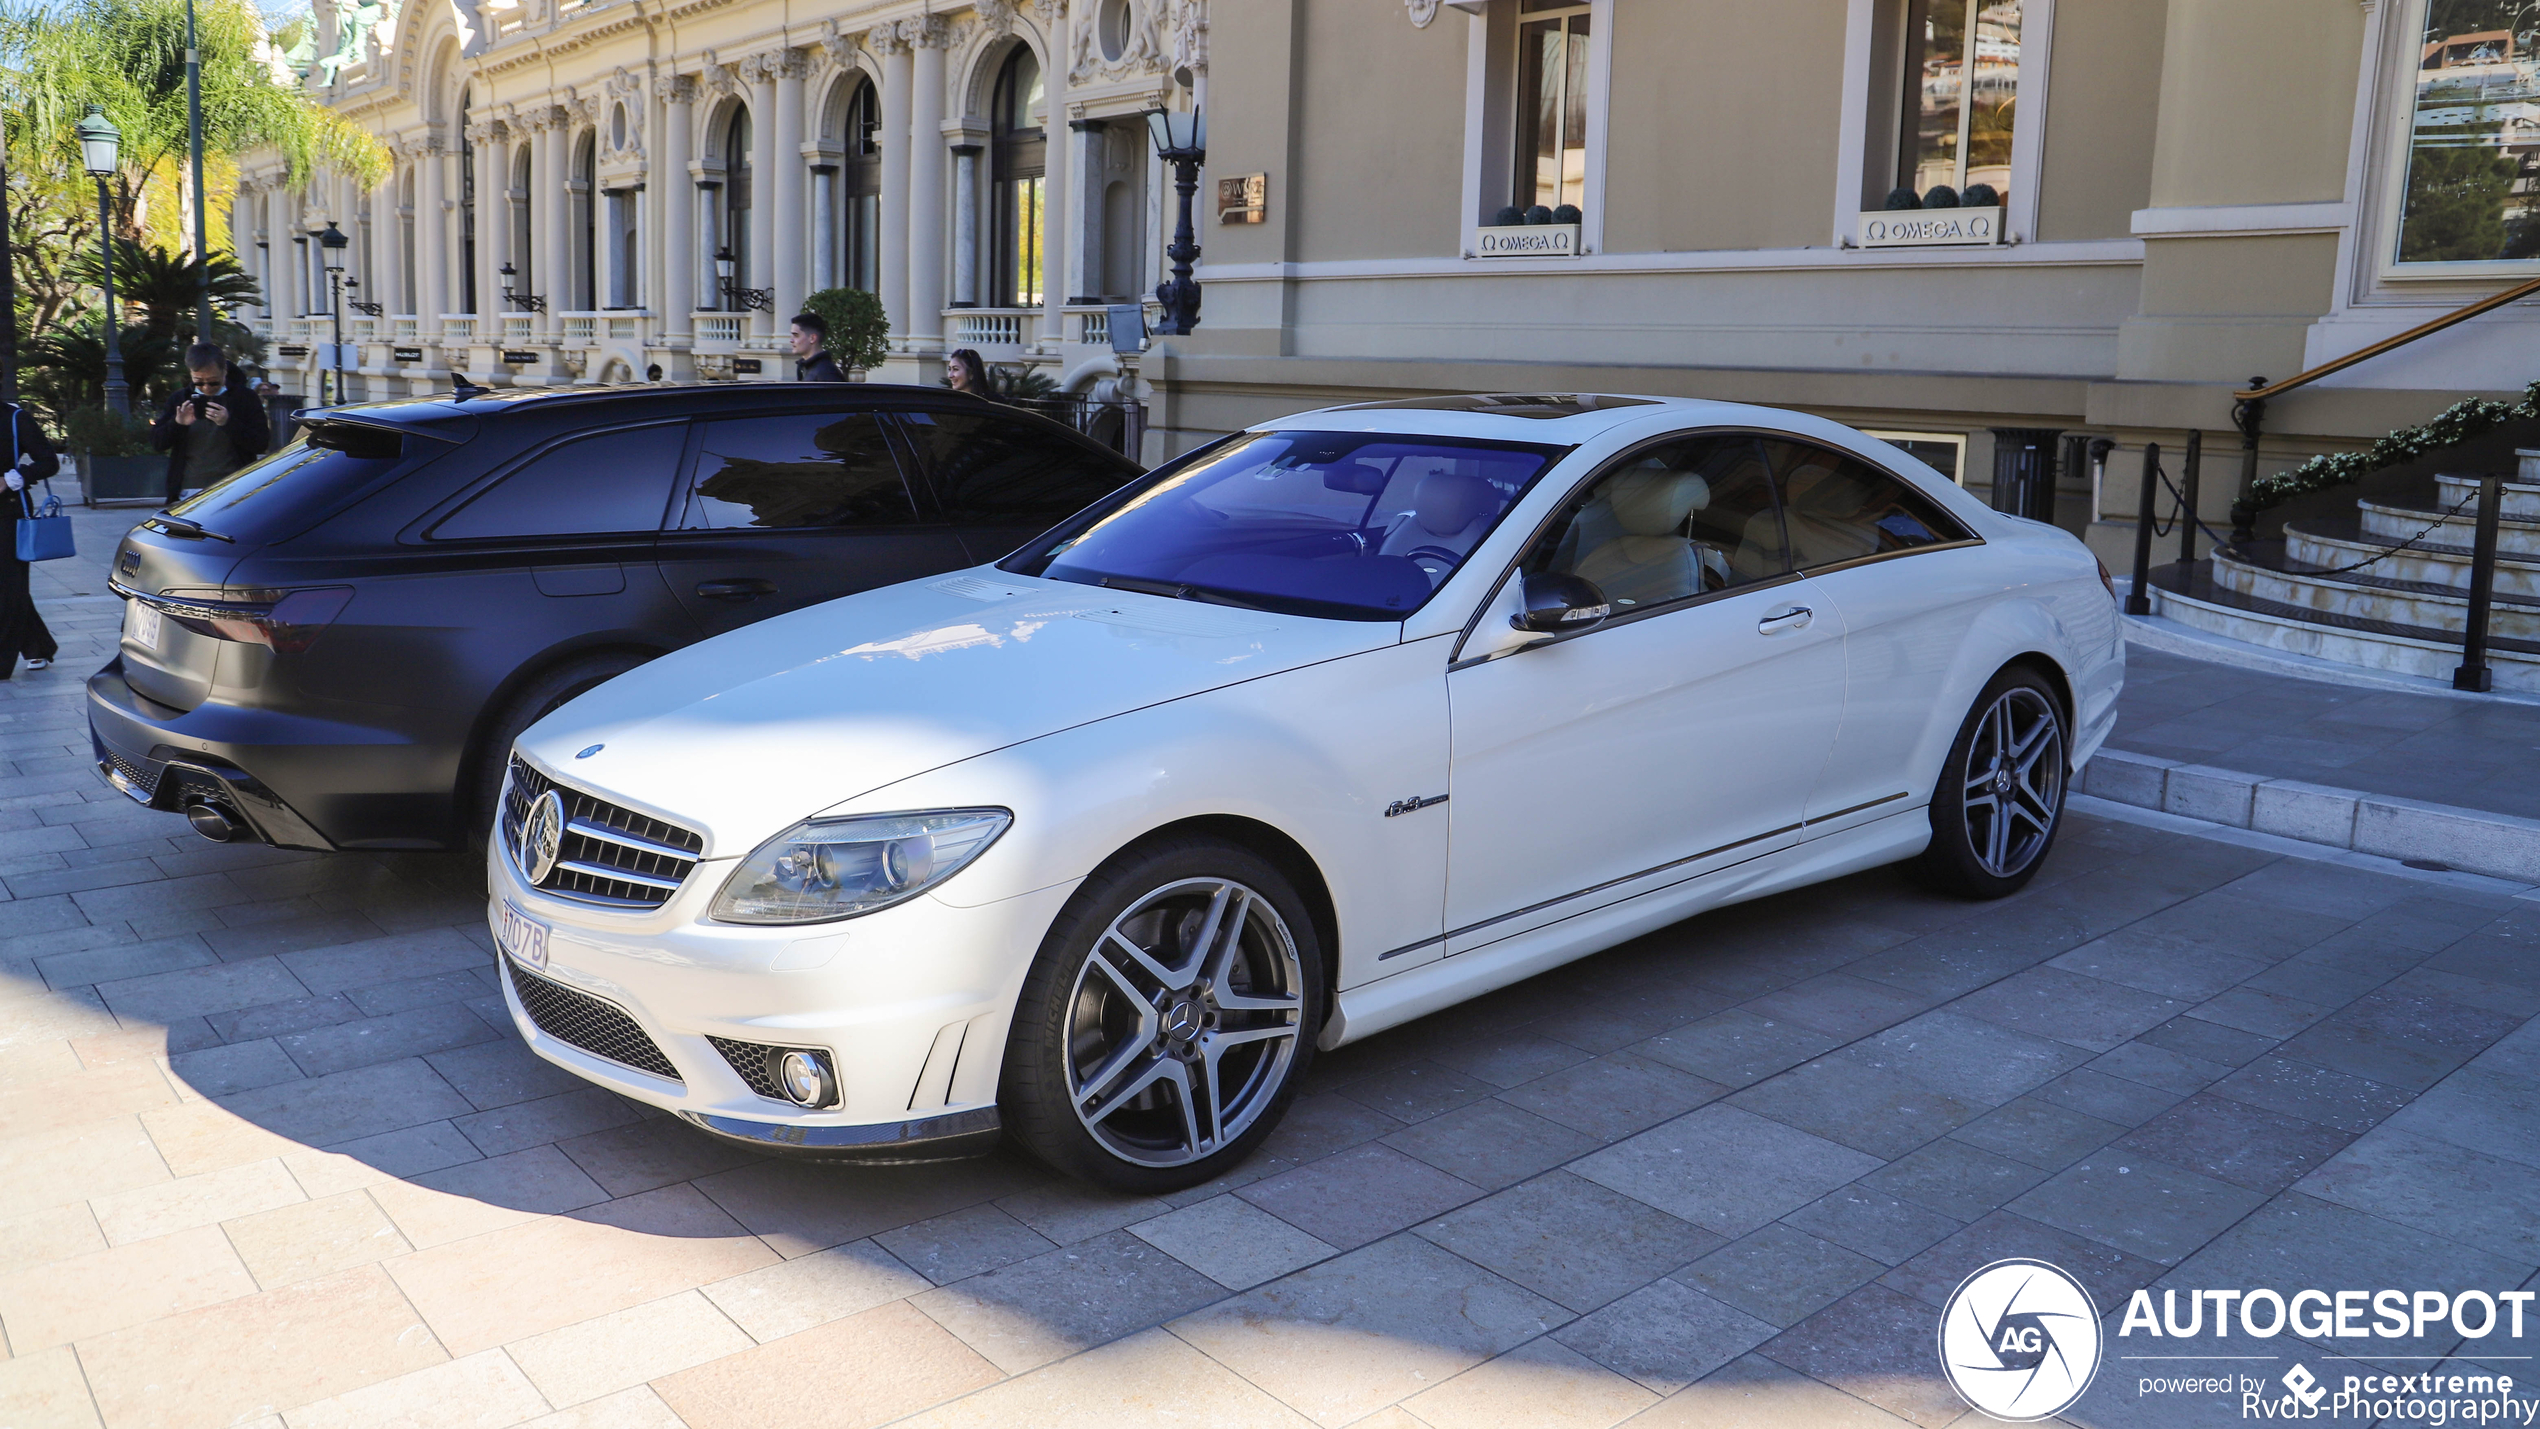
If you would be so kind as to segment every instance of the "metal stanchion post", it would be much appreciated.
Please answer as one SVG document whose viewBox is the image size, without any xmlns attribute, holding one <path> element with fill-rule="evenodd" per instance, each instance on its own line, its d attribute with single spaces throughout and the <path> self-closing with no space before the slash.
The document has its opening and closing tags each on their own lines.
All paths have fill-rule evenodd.
<svg viewBox="0 0 2540 1429">
<path fill-rule="evenodd" d="M 2484 693 L 2492 690 L 2492 672 L 2487 662 L 2492 594 L 2497 561 L 2504 477 L 2491 474 L 2482 479 L 2475 531 L 2462 660 L 2452 679 L 2455 689 Z"/>
<path fill-rule="evenodd" d="M 2151 606 L 2148 596 L 2148 587 L 2159 475 L 2159 448 L 2157 444 L 2147 444 L 2144 452 L 2131 584 L 2124 608 L 2128 615 L 2151 615 Z"/>
<path fill-rule="evenodd" d="M 2180 562 L 2191 565 L 2196 559 L 2197 518 L 2201 454 L 2201 430 L 2190 431 L 2183 461 L 2181 484 L 2183 508 L 2179 518 L 2180 530 Z"/>
</svg>

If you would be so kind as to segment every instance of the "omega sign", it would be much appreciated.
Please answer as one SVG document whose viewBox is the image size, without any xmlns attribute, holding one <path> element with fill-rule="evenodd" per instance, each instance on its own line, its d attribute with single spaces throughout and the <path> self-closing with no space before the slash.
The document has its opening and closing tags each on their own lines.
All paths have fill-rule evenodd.
<svg viewBox="0 0 2540 1429">
<path fill-rule="evenodd" d="M 1475 245 L 1471 256 L 1481 258 L 1567 257 L 1578 256 L 1580 226 L 1576 224 L 1482 225 L 1475 230 Z"/>
<path fill-rule="evenodd" d="M 1865 248 L 1904 246 L 1985 245 L 2000 242 L 2003 209 L 1998 207 L 1977 208 L 1867 211 L 1860 214 L 1859 245 Z"/>
</svg>

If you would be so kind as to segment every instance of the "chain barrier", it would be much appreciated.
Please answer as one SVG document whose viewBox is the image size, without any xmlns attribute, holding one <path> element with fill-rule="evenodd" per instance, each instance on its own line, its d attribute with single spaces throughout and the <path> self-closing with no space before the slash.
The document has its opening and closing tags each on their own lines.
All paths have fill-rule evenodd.
<svg viewBox="0 0 2540 1429">
<path fill-rule="evenodd" d="M 2438 514 L 2434 520 L 2414 534 L 2365 558 L 2342 566 L 2302 571 L 2303 575 L 2338 575 L 2362 569 L 2408 550 L 2444 526 L 2451 517 L 2459 515 L 2477 500 L 2478 492 L 2474 489 L 2458 502 Z M 2164 467 L 2155 466 L 2154 474 L 2173 501 L 2169 522 L 2165 526 L 2156 518 L 2152 526 L 2155 539 L 2166 538 L 2176 530 L 2180 518 L 2191 519 L 2215 550 L 2228 547 L 2231 543 L 2218 536 L 2211 527 L 2188 511 L 2185 495 L 2171 479 Z"/>
<path fill-rule="evenodd" d="M 2478 499 L 2478 490 L 2474 488 L 2462 500 L 2438 515 L 2435 520 L 2410 537 L 2369 557 L 2339 567 L 2302 572 L 2306 575 L 2336 575 L 2361 569 L 2404 551 L 2442 527 L 2449 518 L 2459 514 Z"/>
</svg>

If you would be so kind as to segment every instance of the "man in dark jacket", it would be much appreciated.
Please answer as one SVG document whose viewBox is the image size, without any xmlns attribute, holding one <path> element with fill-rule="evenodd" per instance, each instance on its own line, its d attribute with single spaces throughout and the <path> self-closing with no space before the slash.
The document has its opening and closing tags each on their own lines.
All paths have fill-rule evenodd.
<svg viewBox="0 0 2540 1429">
<path fill-rule="evenodd" d="M 817 313 L 806 311 L 791 319 L 790 341 L 792 354 L 797 358 L 796 381 L 843 382 L 850 380 L 824 348 L 829 333 L 826 321 Z"/>
<path fill-rule="evenodd" d="M 270 431 L 261 402 L 246 379 L 216 344 L 196 343 L 184 354 L 190 386 L 170 396 L 150 431 L 153 447 L 168 452 L 167 499 L 170 505 L 245 466 L 266 451 Z"/>
</svg>

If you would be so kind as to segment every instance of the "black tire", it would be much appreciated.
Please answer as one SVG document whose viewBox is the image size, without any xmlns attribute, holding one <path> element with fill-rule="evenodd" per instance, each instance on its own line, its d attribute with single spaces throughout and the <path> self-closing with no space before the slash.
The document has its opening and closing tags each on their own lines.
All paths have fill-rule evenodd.
<svg viewBox="0 0 2540 1429">
<path fill-rule="evenodd" d="M 1000 1102 L 1004 1126 L 1023 1146 L 1061 1171 L 1117 1192 L 1155 1194 L 1199 1184 L 1240 1162 L 1276 1127 L 1311 1061 L 1323 1016 L 1323 953 L 1308 909 L 1287 877 L 1269 860 L 1239 844 L 1179 836 L 1136 846 L 1113 859 L 1081 885 L 1050 928 L 1020 993 L 1002 1071 Z M 1115 931 L 1145 957 L 1121 949 Z M 1079 1085 L 1092 1094 L 1079 1112 Z"/>
<path fill-rule="evenodd" d="M 471 758 L 467 786 L 463 789 L 465 826 L 478 841 L 484 839 L 492 829 L 512 747 L 526 729 L 573 698 L 647 662 L 652 657 L 636 651 L 615 650 L 573 658 L 539 673 L 514 692 L 490 725 Z"/>
<path fill-rule="evenodd" d="M 1972 899 L 2001 899 L 2025 886 L 2045 860 L 2060 829 L 2070 771 L 2067 715 L 2054 689 L 2032 671 L 2015 665 L 1997 673 L 1975 702 L 1950 749 L 1929 806 L 1933 839 L 1912 866 L 1918 881 L 1936 891 Z"/>
</svg>

